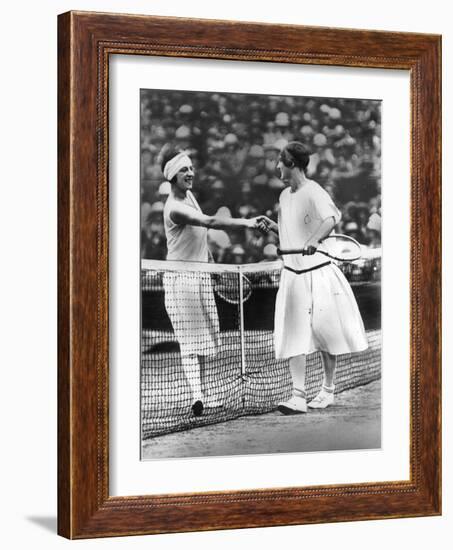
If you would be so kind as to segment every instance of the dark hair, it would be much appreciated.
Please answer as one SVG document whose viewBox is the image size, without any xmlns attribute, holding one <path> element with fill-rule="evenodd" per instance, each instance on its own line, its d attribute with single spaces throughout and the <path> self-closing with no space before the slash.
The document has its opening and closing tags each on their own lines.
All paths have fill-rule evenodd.
<svg viewBox="0 0 453 550">
<path fill-rule="evenodd" d="M 289 168 L 296 167 L 303 171 L 307 168 L 309 162 L 310 152 L 307 146 L 300 142 L 293 141 L 288 143 L 284 148 L 281 153 L 281 158 L 283 163 Z"/>
</svg>

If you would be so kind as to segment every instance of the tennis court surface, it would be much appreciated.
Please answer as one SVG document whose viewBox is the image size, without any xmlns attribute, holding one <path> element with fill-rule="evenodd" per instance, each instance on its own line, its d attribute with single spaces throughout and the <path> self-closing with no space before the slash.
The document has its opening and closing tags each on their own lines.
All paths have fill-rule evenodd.
<svg viewBox="0 0 453 550">
<path fill-rule="evenodd" d="M 143 442 L 142 455 L 143 460 L 170 458 L 220 456 L 298 452 L 331 451 L 369 449 L 379 449 L 381 445 L 381 388 L 380 379 L 372 383 L 342 392 L 337 395 L 334 405 L 324 410 L 310 410 L 307 414 L 286 416 L 276 412 L 245 417 L 200 428 L 147 439 Z"/>
</svg>

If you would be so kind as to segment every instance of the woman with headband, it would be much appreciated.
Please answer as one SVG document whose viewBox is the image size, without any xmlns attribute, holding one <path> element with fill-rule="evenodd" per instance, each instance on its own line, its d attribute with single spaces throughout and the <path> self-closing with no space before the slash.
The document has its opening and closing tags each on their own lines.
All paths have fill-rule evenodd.
<svg viewBox="0 0 453 550">
<path fill-rule="evenodd" d="M 193 273 L 183 272 L 167 272 L 164 277 L 165 305 L 180 347 L 183 370 L 191 388 L 193 396 L 192 410 L 195 416 L 200 416 L 203 412 L 204 407 L 217 407 L 222 405 L 212 400 L 207 402 L 204 397 L 199 357 L 216 355 L 220 342 L 219 323 L 210 274 L 201 271 Z M 191 159 L 185 152 L 167 152 L 163 157 L 161 165 L 164 176 L 171 184 L 171 190 L 164 208 L 164 226 L 168 249 L 167 260 L 199 262 L 209 262 L 210 256 L 207 241 L 207 229 L 255 228 L 265 231 L 266 226 L 261 217 L 250 219 L 239 219 L 204 215 L 191 190 L 193 185 L 194 171 Z"/>
</svg>

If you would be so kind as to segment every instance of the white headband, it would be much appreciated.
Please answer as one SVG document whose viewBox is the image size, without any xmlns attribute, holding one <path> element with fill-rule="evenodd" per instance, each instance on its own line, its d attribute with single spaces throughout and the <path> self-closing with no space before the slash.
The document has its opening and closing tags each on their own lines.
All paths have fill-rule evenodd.
<svg viewBox="0 0 453 550">
<path fill-rule="evenodd" d="M 185 152 L 181 152 L 166 163 L 163 172 L 164 176 L 168 181 L 172 180 L 175 175 L 183 168 L 192 166 L 191 160 Z"/>
</svg>

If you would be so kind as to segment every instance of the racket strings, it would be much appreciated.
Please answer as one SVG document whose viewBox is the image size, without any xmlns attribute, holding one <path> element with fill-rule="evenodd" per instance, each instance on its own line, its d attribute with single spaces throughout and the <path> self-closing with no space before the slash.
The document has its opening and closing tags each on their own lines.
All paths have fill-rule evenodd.
<svg viewBox="0 0 453 550">
<path fill-rule="evenodd" d="M 322 240 L 316 252 L 337 261 L 344 262 L 351 262 L 360 259 L 362 255 L 361 245 L 353 238 L 347 235 L 337 234 L 332 234 Z M 295 254 L 307 255 L 305 248 L 297 248 L 295 249 L 278 249 L 277 251 L 280 256 Z"/>
<path fill-rule="evenodd" d="M 252 291 L 252 284 L 248 277 L 239 272 L 228 272 L 224 273 L 213 275 L 214 290 L 219 297 L 231 304 L 238 304 L 240 301 L 245 302 L 250 298 Z"/>
</svg>

